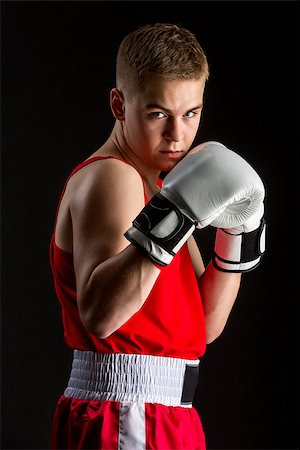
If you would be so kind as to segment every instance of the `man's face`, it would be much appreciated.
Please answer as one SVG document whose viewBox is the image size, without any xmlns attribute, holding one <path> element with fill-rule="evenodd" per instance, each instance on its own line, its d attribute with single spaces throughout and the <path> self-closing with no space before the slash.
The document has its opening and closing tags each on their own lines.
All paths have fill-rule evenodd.
<svg viewBox="0 0 300 450">
<path fill-rule="evenodd" d="M 144 86 L 143 90 L 135 94 L 128 102 L 125 97 L 124 110 L 125 114 L 123 124 L 123 130 L 126 141 L 132 151 L 143 163 L 152 168 L 163 171 L 171 170 L 175 165 L 189 150 L 195 138 L 199 125 L 201 116 L 205 83 L 204 79 L 199 80 L 167 81 L 157 77 L 152 77 Z"/>
</svg>

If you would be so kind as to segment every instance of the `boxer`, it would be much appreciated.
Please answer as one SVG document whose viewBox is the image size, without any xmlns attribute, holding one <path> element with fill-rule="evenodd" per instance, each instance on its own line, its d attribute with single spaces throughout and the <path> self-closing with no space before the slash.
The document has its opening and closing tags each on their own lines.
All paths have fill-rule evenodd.
<svg viewBox="0 0 300 450">
<path fill-rule="evenodd" d="M 265 229 L 264 212 L 264 185 L 254 168 L 239 155 L 238 149 L 231 149 L 216 141 L 193 145 L 202 115 L 204 90 L 209 74 L 207 56 L 192 31 L 174 24 L 159 23 L 142 26 L 125 36 L 118 49 L 116 68 L 116 86 L 110 90 L 110 106 L 115 122 L 107 140 L 92 154 L 72 170 L 63 187 L 58 206 L 50 248 L 50 259 L 56 293 L 61 306 L 65 343 L 75 354 L 69 380 L 57 403 L 51 434 L 51 449 L 186 450 L 206 449 L 205 435 L 198 412 L 193 405 L 193 397 L 198 381 L 199 365 L 207 346 L 222 333 L 239 290 L 242 273 L 258 267 L 264 252 Z M 207 226 L 216 227 L 216 238 L 211 261 L 205 266 L 192 232 Z"/>
</svg>

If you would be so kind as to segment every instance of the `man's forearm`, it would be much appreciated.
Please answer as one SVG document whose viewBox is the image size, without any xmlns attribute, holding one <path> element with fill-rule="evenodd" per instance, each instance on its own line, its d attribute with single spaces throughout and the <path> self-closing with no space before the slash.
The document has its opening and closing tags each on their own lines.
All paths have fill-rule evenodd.
<svg viewBox="0 0 300 450">
<path fill-rule="evenodd" d="M 95 268 L 79 300 L 81 306 L 80 311 L 81 319 L 88 329 L 99 338 L 103 338 L 107 337 L 126 322 L 135 313 L 139 310 L 147 298 L 160 272 L 158 268 L 141 252 L 131 245 L 130 245 L 120 253 L 108 259 Z"/>
<path fill-rule="evenodd" d="M 241 277 L 241 273 L 227 273 L 217 270 L 213 265 L 211 261 L 204 272 L 199 279 L 199 287 L 202 299 L 206 324 L 207 343 L 211 343 L 213 341 L 222 333 L 236 298 L 240 285 Z"/>
</svg>

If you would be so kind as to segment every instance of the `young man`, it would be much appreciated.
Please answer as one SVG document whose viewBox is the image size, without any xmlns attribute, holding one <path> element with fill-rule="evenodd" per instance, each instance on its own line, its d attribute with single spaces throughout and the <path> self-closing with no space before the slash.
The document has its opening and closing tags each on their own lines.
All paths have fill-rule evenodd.
<svg viewBox="0 0 300 450">
<path fill-rule="evenodd" d="M 205 449 L 205 439 L 198 413 L 192 405 L 200 357 L 204 354 L 206 345 L 218 337 L 224 328 L 239 289 L 241 272 L 255 268 L 263 251 L 263 184 L 253 169 L 235 153 L 218 143 L 205 143 L 190 151 L 200 123 L 205 85 L 209 72 L 206 56 L 192 32 L 174 24 L 155 24 L 141 27 L 125 37 L 117 54 L 116 87 L 111 90 L 110 105 L 116 121 L 108 140 L 84 162 L 75 168 L 66 182 L 59 204 L 50 250 L 51 263 L 57 295 L 61 304 L 66 344 L 74 350 L 74 361 L 69 383 L 56 408 L 51 439 L 51 449 L 185 449 Z M 210 224 L 217 227 L 214 261 L 205 268 L 197 245 L 192 235 L 195 227 L 201 228 Z M 162 184 L 159 178 L 161 171 L 168 173 Z"/>
</svg>

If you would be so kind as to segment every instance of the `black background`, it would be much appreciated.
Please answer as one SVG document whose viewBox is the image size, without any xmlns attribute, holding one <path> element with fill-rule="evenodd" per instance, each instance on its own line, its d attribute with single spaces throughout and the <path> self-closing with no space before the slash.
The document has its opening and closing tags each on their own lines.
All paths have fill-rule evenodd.
<svg viewBox="0 0 300 450">
<path fill-rule="evenodd" d="M 297 413 L 298 303 L 299 251 L 298 226 L 299 192 L 298 185 L 299 167 L 297 126 L 299 2 L 207 2 L 195 1 L 113 2 L 55 2 L 2 2 L 2 330 L 2 449 L 47 449 L 52 418 L 57 399 L 65 388 L 72 355 L 64 343 L 59 304 L 55 296 L 48 258 L 48 249 L 58 198 L 65 179 L 73 167 L 94 152 L 109 135 L 114 121 L 108 105 L 109 91 L 114 85 L 114 68 L 116 51 L 123 36 L 137 26 L 157 21 L 180 23 L 195 32 L 208 56 L 211 74 L 206 90 L 204 111 L 198 139 L 202 141 L 213 139 L 221 141 L 246 158 L 263 178 L 267 190 L 268 250 L 259 269 L 244 275 L 239 295 L 222 336 L 208 347 L 202 365 L 195 405 L 201 416 L 209 449 L 298 449 Z M 207 261 L 212 251 L 214 231 L 209 228 L 197 233 L 197 239 Z"/>
</svg>

